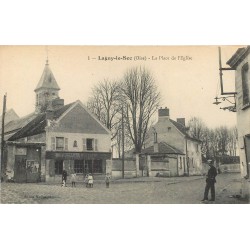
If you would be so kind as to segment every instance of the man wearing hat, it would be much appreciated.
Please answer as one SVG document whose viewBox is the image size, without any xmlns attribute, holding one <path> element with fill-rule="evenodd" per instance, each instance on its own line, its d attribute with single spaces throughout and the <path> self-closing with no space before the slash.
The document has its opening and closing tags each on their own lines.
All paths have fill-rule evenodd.
<svg viewBox="0 0 250 250">
<path fill-rule="evenodd" d="M 209 201 L 215 201 L 215 188 L 214 183 L 215 185 L 216 181 L 215 177 L 217 176 L 217 172 L 215 166 L 214 168 L 213 162 L 212 160 L 208 160 L 208 165 L 209 163 L 210 169 L 208 171 L 206 181 L 206 185 L 204 195 L 204 197 L 202 201 L 207 201 L 208 199 L 209 188 L 210 190 L 211 188 L 211 200 Z"/>
</svg>

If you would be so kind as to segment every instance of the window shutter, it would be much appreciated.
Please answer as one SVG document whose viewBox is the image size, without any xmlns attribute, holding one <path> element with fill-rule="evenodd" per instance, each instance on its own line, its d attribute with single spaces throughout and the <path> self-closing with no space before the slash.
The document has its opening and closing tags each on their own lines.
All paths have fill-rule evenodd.
<svg viewBox="0 0 250 250">
<path fill-rule="evenodd" d="M 83 151 L 86 151 L 86 138 L 83 138 Z"/>
<path fill-rule="evenodd" d="M 97 139 L 94 139 L 94 150 L 97 151 L 98 150 L 97 147 Z"/>
<path fill-rule="evenodd" d="M 51 150 L 55 150 L 55 144 L 56 140 L 55 142 L 55 137 L 51 137 Z"/>
<path fill-rule="evenodd" d="M 68 138 L 65 138 L 64 145 L 64 149 L 67 150 L 68 150 Z"/>
</svg>

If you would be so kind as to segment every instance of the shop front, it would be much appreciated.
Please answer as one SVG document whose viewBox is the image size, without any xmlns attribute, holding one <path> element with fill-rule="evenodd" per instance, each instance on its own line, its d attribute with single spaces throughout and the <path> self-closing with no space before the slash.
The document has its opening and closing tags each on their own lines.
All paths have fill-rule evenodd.
<svg viewBox="0 0 250 250">
<path fill-rule="evenodd" d="M 62 152 L 46 151 L 46 181 L 51 182 L 61 182 L 62 171 L 65 170 L 67 171 L 68 175 L 72 173 L 76 173 L 77 177 L 77 181 L 83 181 L 85 175 L 89 173 L 93 174 L 94 178 L 98 176 L 104 175 L 106 171 L 106 160 L 111 158 L 111 153 L 98 152 Z"/>
</svg>

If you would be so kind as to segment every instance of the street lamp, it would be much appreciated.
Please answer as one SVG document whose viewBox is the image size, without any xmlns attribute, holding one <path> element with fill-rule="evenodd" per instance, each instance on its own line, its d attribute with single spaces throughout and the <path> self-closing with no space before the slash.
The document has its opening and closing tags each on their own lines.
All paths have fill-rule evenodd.
<svg viewBox="0 0 250 250">
<path fill-rule="evenodd" d="M 224 107 L 220 107 L 220 109 L 232 111 L 230 112 L 236 112 L 236 106 L 235 95 L 231 95 L 233 96 L 219 97 L 217 96 L 213 99 L 215 99 L 215 103 L 214 101 L 213 104 L 218 105 L 222 103 L 222 102 L 218 100 L 220 100 L 229 102 L 231 105 L 232 103 L 232 105 Z M 234 98 L 234 101 L 230 100 L 230 98 Z"/>
</svg>

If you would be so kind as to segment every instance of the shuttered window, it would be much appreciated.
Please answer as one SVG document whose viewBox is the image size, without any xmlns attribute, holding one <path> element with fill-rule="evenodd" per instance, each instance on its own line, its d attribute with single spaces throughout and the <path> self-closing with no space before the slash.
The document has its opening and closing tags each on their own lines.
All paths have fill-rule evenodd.
<svg viewBox="0 0 250 250">
<path fill-rule="evenodd" d="M 64 148 L 66 150 L 68 150 L 68 138 L 65 138 L 64 143 L 65 141 Z"/>
<path fill-rule="evenodd" d="M 51 137 L 51 150 L 55 150 L 56 149 L 55 145 L 56 147 L 55 142 L 55 137 Z"/>
<path fill-rule="evenodd" d="M 64 150 L 64 137 L 56 137 L 56 150 Z"/>
<path fill-rule="evenodd" d="M 86 151 L 86 138 L 83 138 L 83 151 Z"/>
<path fill-rule="evenodd" d="M 94 139 L 94 150 L 97 151 L 98 149 L 98 148 L 97 145 L 98 147 L 97 140 L 97 139 Z"/>
<path fill-rule="evenodd" d="M 94 147 L 93 148 L 94 144 L 93 146 L 94 142 L 94 139 L 87 138 L 86 142 L 87 150 L 89 151 L 93 151 Z"/>
</svg>

